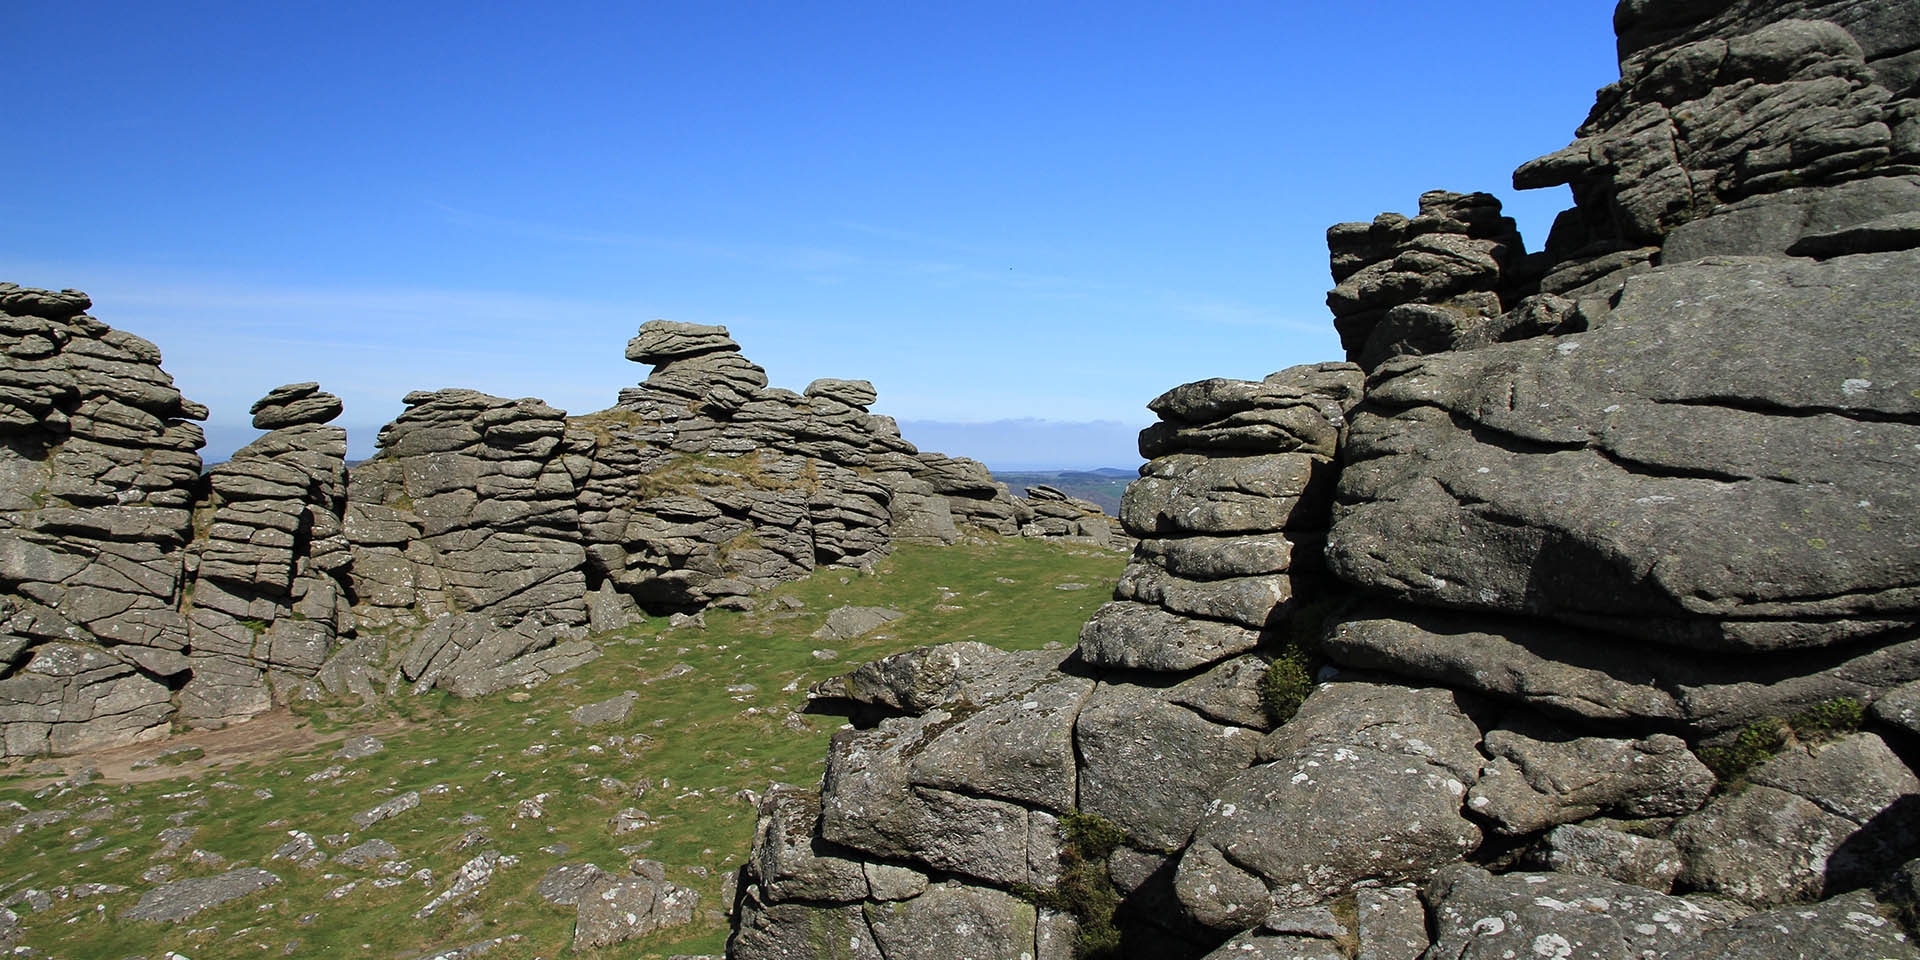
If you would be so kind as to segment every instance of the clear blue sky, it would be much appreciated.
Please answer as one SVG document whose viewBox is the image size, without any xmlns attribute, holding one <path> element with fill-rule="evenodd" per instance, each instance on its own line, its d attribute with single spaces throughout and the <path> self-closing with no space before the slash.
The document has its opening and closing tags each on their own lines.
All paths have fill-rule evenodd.
<svg viewBox="0 0 1920 960">
<path fill-rule="evenodd" d="M 872 379 L 877 410 L 912 424 L 1036 419 L 1089 426 L 1087 451 L 1062 438 L 1041 449 L 997 449 L 994 429 L 973 430 L 984 448 L 946 450 L 1004 466 L 1133 464 L 1122 436 L 1152 419 L 1142 405 L 1171 385 L 1211 376 L 1257 378 L 1287 365 L 1340 356 L 1324 306 L 1327 225 L 1412 207 L 1425 188 L 1485 189 L 1502 196 L 1537 249 L 1566 191 L 1514 194 L 1510 170 L 1569 141 L 1598 87 L 1616 79 L 1608 2 L 1086 3 L 607 3 L 115 2 L 11 0 L 0 8 L 7 45 L 8 146 L 0 156 L 0 279 L 91 292 L 98 318 L 156 341 L 182 390 L 212 407 L 210 456 L 248 439 L 246 406 L 276 384 L 314 378 L 344 398 L 357 457 L 409 389 L 466 386 L 588 413 L 647 372 L 621 357 L 635 326 L 652 317 L 726 325 L 777 385 L 797 389 L 821 375 Z"/>
</svg>

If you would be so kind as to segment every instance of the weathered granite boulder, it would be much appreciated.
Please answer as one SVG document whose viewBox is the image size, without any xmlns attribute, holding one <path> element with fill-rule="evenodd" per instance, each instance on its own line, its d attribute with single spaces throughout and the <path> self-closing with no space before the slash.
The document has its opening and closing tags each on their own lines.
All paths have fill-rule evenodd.
<svg viewBox="0 0 1920 960">
<path fill-rule="evenodd" d="M 87 316 L 91 301 L 79 291 L 46 291 L 0 283 L 0 586 L 0 722 L 7 756 L 114 746 L 164 734 L 169 696 L 187 677 L 188 626 L 179 611 L 204 435 L 195 423 L 209 412 L 176 391 L 153 344 Z"/>
<path fill-rule="evenodd" d="M 189 878 L 162 884 L 145 892 L 136 904 L 120 915 L 127 919 L 151 922 L 175 922 L 189 918 L 207 909 L 248 896 L 280 882 L 279 876 L 258 868 L 243 868 L 216 875 Z"/>
<path fill-rule="evenodd" d="M 1603 878 L 1663 892 L 1669 892 L 1684 863 L 1678 847 L 1670 841 L 1655 837 L 1646 837 L 1599 825 L 1566 824 L 1554 828 L 1542 838 L 1535 858 L 1543 869 L 1564 873 Z"/>
<path fill-rule="evenodd" d="M 524 618 L 503 629 L 483 614 L 446 614 L 419 630 L 400 655 L 399 675 L 413 683 L 416 693 L 436 686 L 460 697 L 482 696 L 512 687 L 537 683 L 597 659 L 602 652 L 599 646 L 584 638 L 584 628 L 543 625 L 533 618 Z M 589 715 L 580 722 L 592 722 Z"/>
<path fill-rule="evenodd" d="M 1313 906 L 1362 886 L 1418 879 L 1478 848 L 1483 834 L 1461 810 L 1480 765 L 1480 731 L 1445 689 L 1335 682 L 1317 689 L 1301 706 L 1296 716 L 1269 736 L 1259 752 L 1261 763 L 1217 788 L 1181 860 L 1175 884 L 1183 907 L 1199 922 L 1220 930 L 1245 929 L 1276 909 Z"/>
<path fill-rule="evenodd" d="M 1570 736 L 1566 732 L 1526 720 L 1486 732 L 1482 748 L 1493 758 L 1483 767 L 1467 801 L 1474 813 L 1492 821 L 1502 834 L 1527 834 L 1560 824 L 1589 819 L 1601 813 L 1636 818 L 1683 815 L 1701 807 L 1716 784 L 1714 774 L 1694 756 L 1677 736 L 1658 734 L 1636 740 Z"/>
<path fill-rule="evenodd" d="M 1768 651 L 1820 647 L 1887 635 L 1920 617 L 1920 541 L 1913 540 L 1920 505 L 1898 479 L 1920 470 L 1920 428 L 1906 423 L 1920 408 L 1900 385 L 1919 375 L 1898 331 L 1875 306 L 1920 292 L 1920 252 L 1901 252 L 1812 261 L 1708 260 L 1627 278 L 1616 302 L 1584 332 L 1396 362 L 1378 371 L 1352 424 L 1349 468 L 1343 472 L 1326 558 L 1337 574 L 1356 584 L 1419 604 L 1529 614 L 1699 649 Z M 1670 356 L 1723 355 L 1718 363 L 1673 365 Z"/>
<path fill-rule="evenodd" d="M 1327 236 L 1336 288 L 1326 297 L 1349 357 L 1369 369 L 1395 355 L 1432 353 L 1490 339 L 1489 324 L 1505 310 L 1500 293 L 1525 254 L 1513 219 L 1502 216 L 1500 201 L 1485 193 L 1464 194 L 1435 190 L 1422 195 L 1416 217 L 1385 213 L 1368 223 L 1342 223 L 1329 229 Z"/>
<path fill-rule="evenodd" d="M 1667 957 L 1707 932 L 1727 926 L 1736 918 L 1712 906 L 1605 879 L 1554 873 L 1513 873 L 1497 875 L 1464 863 L 1447 868 L 1436 875 L 1425 891 L 1435 919 L 1435 941 L 1425 956 L 1450 958 L 1514 956 L 1565 957 Z"/>
<path fill-rule="evenodd" d="M 1857 891 L 1816 904 L 1773 909 L 1745 916 L 1727 926 L 1707 930 L 1696 940 L 1666 954 L 1671 960 L 1850 960 L 1867 956 L 1887 960 L 1911 960 L 1920 956 L 1912 934 L 1902 928 L 1870 894 Z"/>
<path fill-rule="evenodd" d="M 655 877 L 617 877 L 606 875 L 591 879 L 578 893 L 575 902 L 577 910 L 573 946 L 576 952 L 607 946 L 691 922 L 699 901 L 698 892 Z"/>
<path fill-rule="evenodd" d="M 347 488 L 345 430 L 323 424 L 341 412 L 340 401 L 311 382 L 278 387 L 253 406 L 256 426 L 270 426 L 270 431 L 209 471 L 210 497 L 200 509 L 212 513 L 204 536 L 190 548 L 195 561 L 192 600 L 188 608 L 192 678 L 181 692 L 181 716 L 195 723 L 239 721 L 270 708 L 277 694 L 283 702 L 301 682 L 314 678 L 355 626 L 346 581 L 352 554 L 343 519 Z"/>
<path fill-rule="evenodd" d="M 1295 545 L 1321 539 L 1333 472 L 1333 455 L 1345 427 L 1344 411 L 1359 399 L 1361 372 L 1349 363 L 1292 367 L 1260 382 L 1209 380 L 1177 387 L 1150 403 L 1163 422 L 1141 433 L 1141 453 L 1153 457 L 1124 495 L 1120 519 L 1128 533 L 1141 539 L 1110 603 L 1097 612 L 1081 632 L 1081 656 L 1094 665 L 1168 671 L 1190 670 L 1248 652 L 1262 644 L 1263 632 L 1286 622 L 1299 583 L 1312 584 L 1320 571 L 1317 559 Z"/>
<path fill-rule="evenodd" d="M 1673 834 L 1687 863 L 1682 879 L 1698 888 L 1725 893 L 1753 903 L 1776 904 L 1816 899 L 1874 883 L 1912 855 L 1920 840 L 1920 780 L 1873 734 L 1861 733 L 1824 745 L 1789 750 L 1748 774 L 1750 788 L 1721 797 L 1680 823 Z"/>
<path fill-rule="evenodd" d="M 466 389 L 408 393 L 406 412 L 379 433 L 380 454 L 351 471 L 344 527 L 352 548 L 351 586 L 362 617 L 372 623 L 419 624 L 448 612 L 463 611 L 507 619 L 530 617 L 549 625 L 587 622 L 585 560 L 576 496 L 591 466 L 585 439 L 569 433 L 564 413 L 534 399 L 506 400 Z"/>
</svg>

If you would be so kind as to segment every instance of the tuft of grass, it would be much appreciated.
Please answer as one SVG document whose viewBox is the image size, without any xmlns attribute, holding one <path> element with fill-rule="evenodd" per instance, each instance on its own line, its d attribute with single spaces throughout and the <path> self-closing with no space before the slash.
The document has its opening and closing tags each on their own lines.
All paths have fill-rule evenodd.
<svg viewBox="0 0 1920 960">
<path fill-rule="evenodd" d="M 1775 718 L 1765 718 L 1751 724 L 1740 732 L 1734 740 L 1725 744 L 1701 749 L 1698 754 L 1700 760 L 1716 775 L 1723 789 L 1732 789 L 1743 783 L 1746 775 L 1752 768 L 1771 758 L 1786 746 L 1790 732 L 1783 722 Z"/>
<path fill-rule="evenodd" d="M 1270 723 L 1276 727 L 1292 719 L 1304 699 L 1312 692 L 1315 675 L 1324 663 L 1315 648 L 1321 632 L 1335 605 L 1331 597 L 1299 605 L 1289 614 L 1285 638 L 1279 650 L 1268 657 L 1268 669 L 1261 679 L 1259 687 L 1261 702 Z"/>
<path fill-rule="evenodd" d="M 1746 775 L 1756 766 L 1775 756 L 1791 742 L 1815 744 L 1836 739 L 1858 730 L 1864 721 L 1865 706 L 1852 698 L 1839 697 L 1810 706 L 1786 718 L 1768 717 L 1754 722 L 1740 732 L 1730 743 L 1702 748 L 1697 752 L 1700 760 L 1716 774 L 1723 791 L 1736 790 L 1745 784 Z"/>
<path fill-rule="evenodd" d="M 1864 721 L 1865 707 L 1853 698 L 1839 697 L 1811 706 L 1794 714 L 1786 721 L 1800 741 L 1814 743 L 1835 739 L 1857 731 Z"/>
<path fill-rule="evenodd" d="M 1042 908 L 1069 913 L 1076 919 L 1075 960 L 1110 960 L 1121 955 L 1122 935 L 1114 918 L 1122 899 L 1107 870 L 1107 859 L 1125 840 L 1125 834 L 1114 824 L 1097 815 L 1073 811 L 1062 817 L 1063 846 L 1061 879 L 1055 886 L 1043 889 L 1030 884 L 1014 884 L 1013 893 Z"/>
<path fill-rule="evenodd" d="M 1308 655 L 1296 645 L 1290 643 L 1271 659 L 1259 685 L 1261 704 L 1270 723 L 1277 727 L 1291 719 L 1312 689 L 1313 684 Z"/>
</svg>

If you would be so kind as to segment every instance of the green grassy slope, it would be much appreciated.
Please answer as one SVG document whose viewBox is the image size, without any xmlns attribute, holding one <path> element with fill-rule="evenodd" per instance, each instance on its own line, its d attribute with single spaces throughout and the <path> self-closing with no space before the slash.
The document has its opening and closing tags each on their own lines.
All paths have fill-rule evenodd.
<svg viewBox="0 0 1920 960">
<path fill-rule="evenodd" d="M 755 815 L 742 790 L 762 790 L 770 782 L 815 783 L 837 717 L 799 715 L 807 685 L 871 659 L 923 644 L 973 638 L 1013 649 L 1073 643 L 1081 622 L 1108 596 L 1125 558 L 1117 553 L 1040 542 L 982 537 L 951 548 L 905 547 L 869 575 L 830 569 L 761 597 L 754 613 L 707 612 L 705 630 L 652 620 L 598 638 L 606 654 L 594 664 L 539 687 L 463 702 L 435 693 L 394 698 L 376 707 L 306 706 L 299 715 L 309 734 L 382 727 L 386 751 L 352 762 L 332 757 L 334 742 L 259 756 L 237 767 L 182 763 L 171 780 L 48 788 L 13 767 L 0 791 L 0 901 L 26 890 L 96 882 L 126 886 L 122 892 L 58 900 L 41 912 L 19 903 L 20 942 L 56 957 L 115 959 L 177 952 L 194 960 L 258 956 L 407 957 L 505 935 L 520 937 L 494 955 L 553 958 L 570 954 L 573 910 L 547 904 L 533 889 L 550 866 L 587 860 L 618 873 L 633 855 L 662 861 L 671 880 L 698 889 L 702 899 L 695 925 L 603 949 L 598 955 L 628 957 L 720 952 L 726 925 L 719 914 L 722 880 L 748 853 Z M 151 884 L 140 873 L 162 863 L 174 865 L 172 880 L 258 865 L 282 877 L 278 886 L 170 925 L 118 919 Z M 330 854 L 373 837 L 393 842 L 408 866 L 390 875 L 329 860 L 310 869 L 269 857 L 291 830 L 306 831 Z M 488 849 L 518 858 L 467 904 L 421 919 L 411 916 L 447 886 L 463 863 Z M 907 615 L 857 640 L 836 642 L 832 660 L 814 655 L 826 644 L 808 637 L 832 609 L 845 604 L 894 607 Z M 568 711 L 632 689 L 641 696 L 627 723 L 577 728 Z M 421 806 L 363 831 L 349 817 L 408 790 L 421 793 Z M 651 825 L 614 837 L 608 820 L 627 806 L 647 811 Z M 163 857 L 157 835 L 177 822 L 200 829 L 186 846 Z M 9 799 L 32 811 L 69 810 L 62 822 L 8 831 L 23 815 Z M 772 601 L 782 596 L 805 604 L 791 611 Z M 536 799 L 542 816 L 518 816 Z"/>
</svg>

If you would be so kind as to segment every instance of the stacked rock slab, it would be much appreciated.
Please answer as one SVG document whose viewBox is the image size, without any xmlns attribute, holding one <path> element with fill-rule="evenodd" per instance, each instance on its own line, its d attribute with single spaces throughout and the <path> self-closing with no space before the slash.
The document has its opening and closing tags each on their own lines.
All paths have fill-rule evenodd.
<svg viewBox="0 0 1920 960">
<path fill-rule="evenodd" d="M 870 879 L 824 892 L 786 886 L 799 861 L 758 855 L 747 869 L 733 950 L 740 957 L 828 957 L 803 931 L 832 922 L 860 956 L 890 913 L 936 909 L 872 879 L 883 865 L 1044 903 L 1089 902 L 1004 866 L 1018 814 L 955 816 L 944 832 L 923 812 L 934 797 L 1012 803 L 1028 814 L 1027 850 L 1066 856 L 1032 832 L 1033 816 L 1098 816 L 1125 835 L 1100 877 L 1119 893 L 1120 955 L 1137 957 L 1918 956 L 1911 924 L 1920 841 L 1914 690 L 1920 689 L 1920 441 L 1916 186 L 1920 3 L 1626 0 L 1617 11 L 1623 68 L 1569 148 L 1519 169 L 1516 186 L 1571 184 L 1575 201 L 1540 254 L 1527 255 L 1490 196 L 1429 192 L 1416 215 L 1331 230 L 1337 321 L 1354 365 L 1297 368 L 1258 384 L 1211 380 L 1170 390 L 1141 446 L 1152 461 L 1125 497 L 1122 521 L 1143 539 L 1115 597 L 1085 628 L 1077 655 L 998 701 L 971 688 L 982 654 L 941 647 L 870 664 L 815 691 L 866 725 L 837 737 L 821 791 L 762 814 Z M 1026 714 L 1073 714 L 1071 767 L 1046 759 L 1044 731 L 981 738 L 965 765 L 939 746 L 946 735 L 1016 700 Z M 1305 655 L 1318 683 L 1276 728 L 1261 710 L 1262 655 Z M 993 921 L 989 895 L 969 893 L 969 942 L 1012 942 L 1042 957 L 1043 910 Z M 1045 770 L 1075 791 L 1070 811 L 1019 791 L 1009 769 Z M 1325 460 L 1302 466 L 1280 452 L 1318 444 Z"/>
<path fill-rule="evenodd" d="M 0 517 L 0 756 L 96 749 L 164 735 L 171 695 L 187 674 L 188 628 L 178 609 L 204 435 L 196 424 L 208 411 L 183 397 L 160 367 L 160 352 L 150 343 L 85 315 L 91 301 L 78 291 L 53 292 L 0 283 Z"/>
<path fill-rule="evenodd" d="M 1122 506 L 1128 533 L 1142 538 L 1115 598 L 1087 625 L 1078 654 L 1009 654 L 969 642 L 891 657 L 815 687 L 809 694 L 821 706 L 849 708 L 866 727 L 836 735 L 820 791 L 781 790 L 768 793 L 730 955 L 742 958 L 808 956 L 808 932 L 824 910 L 856 940 L 904 918 L 934 938 L 910 948 L 932 957 L 957 945 L 934 918 L 950 915 L 992 933 L 990 956 L 1073 957 L 1076 917 L 1008 894 L 1062 883 L 1063 816 L 1095 815 L 1118 827 L 1127 838 L 1099 864 L 1129 906 L 1128 937 L 1176 955 L 1195 955 L 1218 935 L 1178 914 L 1172 853 L 1185 846 L 1219 790 L 1253 765 L 1270 722 L 1257 688 L 1266 666 L 1254 652 L 1285 632 L 1296 577 L 1311 585 L 1324 576 L 1302 543 L 1319 545 L 1345 409 L 1358 399 L 1361 374 L 1352 364 L 1323 364 L 1284 371 L 1261 383 L 1215 380 L 1178 389 L 1151 404 L 1166 422 L 1142 438 L 1142 453 L 1153 458 Z M 1065 496 L 1035 498 L 1083 514 Z"/>
<path fill-rule="evenodd" d="M 1299 585 L 1312 588 L 1333 485 L 1334 459 L 1344 427 L 1346 409 L 1358 400 L 1362 374 L 1351 363 L 1293 367 L 1259 382 L 1215 379 L 1177 387 L 1148 404 L 1163 420 L 1142 434 L 1141 455 L 1151 458 L 1123 496 L 1120 521 L 1140 542 L 1111 602 L 1096 612 L 1081 633 L 1082 657 L 1096 666 L 1176 672 L 1192 670 L 1254 650 L 1269 630 L 1284 627 Z"/>
<path fill-rule="evenodd" d="M 269 431 L 208 472 L 210 495 L 197 509 L 205 519 L 204 535 L 189 550 L 195 576 L 189 605 L 191 679 L 181 692 L 180 715 L 191 722 L 240 720 L 270 708 L 274 700 L 270 679 L 285 684 L 314 677 L 354 625 L 345 582 L 351 554 L 341 519 L 347 490 L 345 430 L 326 424 L 343 410 L 339 399 L 311 382 L 276 387 L 252 407 L 254 427 Z"/>
<path fill-rule="evenodd" d="M 961 537 L 956 520 L 1010 535 L 1022 534 L 1022 519 L 1033 515 L 976 461 L 921 452 L 902 438 L 892 418 L 869 412 L 877 394 L 869 381 L 820 378 L 800 393 L 768 387 L 765 371 L 747 360 L 724 327 L 651 320 L 628 345 L 627 358 L 654 366 L 645 383 L 622 391 L 615 408 L 573 419 L 575 432 L 592 440 L 592 465 L 579 499 L 580 521 L 592 578 L 651 608 L 681 608 L 744 603 L 747 595 L 825 565 L 866 566 L 885 556 L 896 543 L 952 544 Z M 1083 531 L 1098 532 L 1091 518 L 1082 518 Z"/>
<path fill-rule="evenodd" d="M 345 527 L 352 548 L 351 587 L 361 618 L 372 625 L 418 624 L 452 613 L 479 614 L 504 626 L 528 618 L 545 625 L 573 625 L 587 622 L 585 560 L 576 499 L 591 466 L 586 441 L 569 433 L 563 412 L 535 399 L 509 400 L 465 389 L 411 392 L 404 399 L 408 409 L 379 433 L 379 454 L 351 471 Z"/>
</svg>

